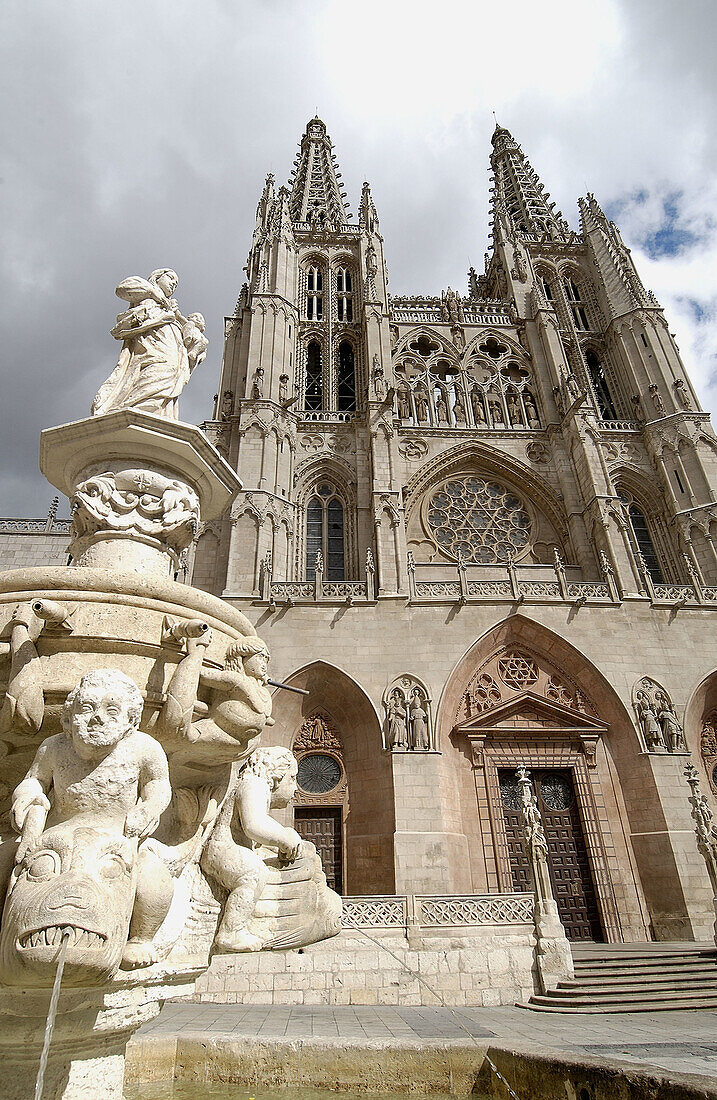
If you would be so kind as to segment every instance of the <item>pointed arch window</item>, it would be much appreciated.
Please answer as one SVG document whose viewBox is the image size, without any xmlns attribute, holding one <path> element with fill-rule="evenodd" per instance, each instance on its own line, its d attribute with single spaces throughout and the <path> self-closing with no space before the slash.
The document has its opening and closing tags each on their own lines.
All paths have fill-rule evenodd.
<svg viewBox="0 0 717 1100">
<path fill-rule="evenodd" d="M 337 393 L 338 411 L 355 411 L 356 405 L 355 358 L 353 346 L 350 341 L 345 340 L 340 343 L 338 351 Z"/>
<path fill-rule="evenodd" d="M 595 351 L 588 349 L 585 354 L 586 363 L 597 402 L 603 420 L 618 420 L 618 415 L 611 394 L 604 368 Z"/>
<path fill-rule="evenodd" d="M 306 318 L 309 320 L 319 321 L 323 320 L 323 278 L 321 270 L 317 265 L 312 265 L 308 267 L 306 275 L 307 281 L 306 304 Z"/>
<path fill-rule="evenodd" d="M 579 286 L 571 277 L 564 280 L 564 287 L 566 295 L 571 311 L 575 328 L 582 331 L 586 331 L 590 328 L 586 311 Z"/>
<path fill-rule="evenodd" d="M 337 317 L 338 321 L 344 323 L 351 323 L 353 320 L 353 302 L 352 279 L 351 273 L 346 267 L 341 267 L 336 270 Z"/>
<path fill-rule="evenodd" d="M 345 554 L 344 505 L 335 488 L 329 482 L 322 482 L 307 504 L 306 519 L 306 580 L 315 581 L 317 553 L 321 553 L 324 564 L 324 579 L 337 581 L 345 579 Z"/>
<path fill-rule="evenodd" d="M 308 411 L 317 411 L 322 409 L 323 383 L 322 355 L 319 340 L 311 340 L 307 347 L 304 408 Z"/>
<path fill-rule="evenodd" d="M 653 544 L 646 518 L 641 508 L 633 501 L 628 508 L 630 522 L 638 548 L 644 560 L 652 581 L 657 584 L 665 583 L 661 566 Z"/>
</svg>

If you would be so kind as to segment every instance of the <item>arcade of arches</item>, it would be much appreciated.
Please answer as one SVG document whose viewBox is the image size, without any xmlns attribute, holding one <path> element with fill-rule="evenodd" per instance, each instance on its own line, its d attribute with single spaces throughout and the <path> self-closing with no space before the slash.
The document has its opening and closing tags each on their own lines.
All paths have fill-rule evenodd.
<svg viewBox="0 0 717 1100">
<path fill-rule="evenodd" d="M 666 831 L 660 777 L 643 747 L 635 718 L 597 669 L 566 641 L 529 619 L 516 614 L 483 635 L 460 658 L 434 697 L 440 700 L 431 750 L 386 750 L 385 712 L 371 700 L 372 691 L 329 662 L 318 661 L 285 677 L 289 685 L 309 689 L 307 697 L 280 691 L 274 695 L 276 732 L 299 759 L 299 787 L 291 824 L 320 851 L 329 882 L 344 895 L 511 893 L 532 888 L 520 836 L 520 817 L 515 771 L 520 764 L 529 766 L 549 848 L 549 870 L 561 917 L 569 939 L 610 941 L 681 938 L 699 926 L 701 908 L 709 898 L 688 898 L 679 866 L 684 857 Z M 686 733 L 695 730 L 708 778 L 717 783 L 717 673 L 694 695 Z M 660 761 L 661 768 L 679 763 L 667 754 Z"/>
</svg>

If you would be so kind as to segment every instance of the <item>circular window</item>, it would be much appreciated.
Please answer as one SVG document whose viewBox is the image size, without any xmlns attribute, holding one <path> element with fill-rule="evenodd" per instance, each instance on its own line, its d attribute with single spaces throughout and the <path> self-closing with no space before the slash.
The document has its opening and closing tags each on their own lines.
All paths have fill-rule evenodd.
<svg viewBox="0 0 717 1100">
<path fill-rule="evenodd" d="M 297 782 L 300 788 L 307 793 L 319 794 L 328 792 L 334 789 L 340 781 L 342 776 L 342 771 L 337 759 L 325 753 L 313 753 L 302 757 L 298 766 Z"/>
<path fill-rule="evenodd" d="M 572 786 L 568 778 L 556 772 L 548 772 L 541 777 L 540 784 L 542 799 L 548 809 L 556 811 L 568 810 L 573 801 Z"/>
<path fill-rule="evenodd" d="M 521 501 L 512 491 L 497 483 L 473 476 L 449 481 L 429 499 L 426 511 L 426 521 L 429 531 L 441 549 L 448 556 L 480 564 L 495 564 L 520 553 L 529 545 L 531 524 L 530 518 Z"/>
</svg>

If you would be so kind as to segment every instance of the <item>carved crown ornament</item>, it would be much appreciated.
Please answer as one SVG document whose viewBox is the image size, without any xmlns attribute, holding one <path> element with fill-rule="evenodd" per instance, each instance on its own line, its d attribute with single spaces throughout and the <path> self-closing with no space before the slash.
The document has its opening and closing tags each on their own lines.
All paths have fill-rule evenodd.
<svg viewBox="0 0 717 1100">
<path fill-rule="evenodd" d="M 78 484 L 71 499 L 71 510 L 75 537 L 80 538 L 106 530 L 158 539 L 179 553 L 190 544 L 196 533 L 199 521 L 199 501 L 195 492 L 185 483 L 145 469 L 130 469 L 117 472 L 107 471 L 95 475 Z"/>
</svg>

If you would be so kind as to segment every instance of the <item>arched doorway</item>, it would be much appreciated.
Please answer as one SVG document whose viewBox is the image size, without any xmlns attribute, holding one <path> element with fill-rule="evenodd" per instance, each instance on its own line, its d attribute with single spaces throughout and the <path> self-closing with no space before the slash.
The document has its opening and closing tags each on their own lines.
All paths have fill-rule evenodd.
<svg viewBox="0 0 717 1100">
<path fill-rule="evenodd" d="M 462 805 L 467 808 L 471 789 L 476 825 L 469 841 L 473 881 L 497 892 L 530 889 L 523 849 L 515 773 L 520 764 L 529 767 L 548 843 L 553 890 L 567 935 L 574 940 L 637 940 L 649 938 L 647 912 L 633 847 L 627 804 L 631 791 L 624 792 L 620 781 L 623 770 L 631 788 L 640 769 L 638 736 L 622 702 L 594 666 L 563 638 L 523 615 L 514 615 L 491 629 L 468 650 L 449 678 L 440 703 L 439 720 L 441 743 L 454 763 L 455 781 L 462 794 Z M 648 804 L 652 790 L 646 780 L 640 790 Z M 464 762 L 471 764 L 469 777 Z"/>
<path fill-rule="evenodd" d="M 280 690 L 273 695 L 275 725 L 272 740 L 294 750 L 302 768 L 295 807 L 291 812 L 298 831 L 317 846 L 322 855 L 326 872 L 348 895 L 391 894 L 395 889 L 394 848 L 395 820 L 393 776 L 389 754 L 383 752 L 380 719 L 369 697 L 350 675 L 324 661 L 316 661 L 284 678 L 289 685 L 306 689 L 310 694 L 303 696 Z"/>
</svg>

